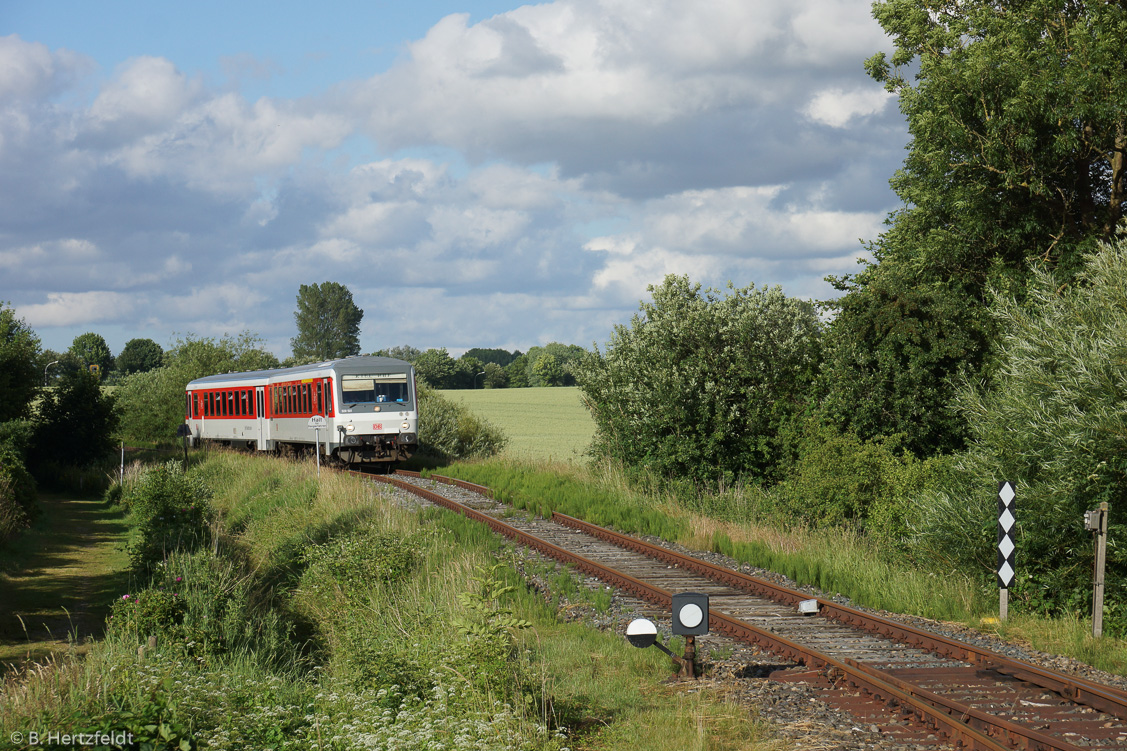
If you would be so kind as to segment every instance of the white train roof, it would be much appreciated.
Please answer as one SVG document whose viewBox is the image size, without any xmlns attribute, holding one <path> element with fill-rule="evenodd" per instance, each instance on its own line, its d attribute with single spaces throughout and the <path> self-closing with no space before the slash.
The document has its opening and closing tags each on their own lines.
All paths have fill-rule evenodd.
<svg viewBox="0 0 1127 751">
<path fill-rule="evenodd" d="M 356 356 L 346 358 L 286 368 L 219 374 L 199 378 L 188 382 L 187 388 L 199 388 L 229 384 L 236 384 L 244 386 L 259 385 L 276 382 L 328 377 L 333 375 L 346 374 L 360 375 L 369 374 L 411 372 L 412 366 L 408 362 L 392 358 L 371 356 Z"/>
</svg>

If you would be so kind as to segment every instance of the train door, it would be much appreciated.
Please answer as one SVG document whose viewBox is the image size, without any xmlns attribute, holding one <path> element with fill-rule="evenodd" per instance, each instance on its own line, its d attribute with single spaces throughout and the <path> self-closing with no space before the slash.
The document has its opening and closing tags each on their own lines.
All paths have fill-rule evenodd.
<svg viewBox="0 0 1127 751">
<path fill-rule="evenodd" d="M 257 426 L 257 449 L 262 450 L 267 449 L 269 436 L 268 431 L 268 424 L 265 418 L 265 409 L 264 386 L 259 386 L 255 388 L 256 395 L 255 395 Z"/>
</svg>

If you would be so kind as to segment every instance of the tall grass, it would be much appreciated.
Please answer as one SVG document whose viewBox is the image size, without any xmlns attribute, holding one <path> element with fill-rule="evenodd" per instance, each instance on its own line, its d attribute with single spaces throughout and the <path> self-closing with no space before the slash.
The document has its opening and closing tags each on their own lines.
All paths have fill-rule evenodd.
<svg viewBox="0 0 1127 751">
<path fill-rule="evenodd" d="M 725 489 L 717 494 L 678 494 L 658 488 L 656 482 L 647 487 L 613 466 L 592 468 L 569 464 L 500 459 L 437 469 L 437 474 L 448 474 L 492 487 L 503 499 L 546 516 L 555 510 L 637 535 L 655 535 L 699 549 L 716 551 L 742 562 L 776 571 L 802 584 L 845 595 L 865 606 L 939 619 L 971 620 L 988 611 L 988 604 L 973 582 L 958 574 L 927 571 L 883 556 L 868 538 L 861 533 L 781 523 L 773 505 L 762 498 L 763 491 L 755 487 Z"/>
</svg>

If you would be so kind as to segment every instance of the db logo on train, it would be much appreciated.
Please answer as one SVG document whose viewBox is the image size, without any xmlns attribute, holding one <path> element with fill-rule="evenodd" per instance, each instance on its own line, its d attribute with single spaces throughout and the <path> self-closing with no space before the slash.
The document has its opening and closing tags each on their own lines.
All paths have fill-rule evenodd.
<svg viewBox="0 0 1127 751">
<path fill-rule="evenodd" d="M 373 430 L 380 431 L 378 430 L 383 430 L 383 426 L 382 423 L 375 423 L 377 424 L 373 424 Z"/>
</svg>

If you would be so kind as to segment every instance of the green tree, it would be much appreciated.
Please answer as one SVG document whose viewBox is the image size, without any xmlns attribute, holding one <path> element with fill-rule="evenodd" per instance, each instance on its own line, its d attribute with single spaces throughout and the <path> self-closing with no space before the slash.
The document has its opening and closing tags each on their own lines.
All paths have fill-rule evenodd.
<svg viewBox="0 0 1127 751">
<path fill-rule="evenodd" d="M 505 368 L 494 362 L 489 362 L 484 365 L 485 376 L 482 376 L 483 381 L 482 386 L 485 388 L 504 388 L 508 386 L 508 374 Z"/>
<path fill-rule="evenodd" d="M 410 345 L 400 345 L 385 349 L 382 349 L 372 353 L 373 356 L 377 356 L 388 357 L 402 360 L 413 363 L 416 358 L 423 353 L 422 351 Z"/>
<path fill-rule="evenodd" d="M 475 357 L 465 354 L 456 361 L 455 388 L 471 389 L 481 387 L 485 374 L 484 364 Z"/>
<path fill-rule="evenodd" d="M 802 408 L 819 362 L 821 327 L 813 304 L 785 297 L 780 288 L 728 288 L 727 294 L 691 284 L 688 278 L 669 275 L 660 287 L 649 286 L 653 303 L 644 302 L 629 326 L 616 326 L 604 353 L 594 352 L 577 367 L 579 385 L 596 424 L 595 449 L 629 465 L 647 467 L 664 476 L 687 476 L 707 483 L 738 478 L 773 479 L 781 458 L 778 434 Z"/>
<path fill-rule="evenodd" d="M 455 388 L 458 371 L 456 362 L 444 348 L 428 349 L 417 357 L 413 363 L 418 377 L 434 389 L 446 389 Z"/>
<path fill-rule="evenodd" d="M 528 356 L 523 354 L 518 356 L 505 368 L 509 383 L 509 387 L 516 388 L 529 387 L 528 360 Z"/>
<path fill-rule="evenodd" d="M 45 393 L 37 411 L 30 463 L 34 472 L 41 477 L 59 464 L 74 466 L 87 466 L 105 458 L 114 448 L 114 433 L 118 424 L 114 397 L 102 390 L 99 377 L 87 371 L 79 370 L 60 379 L 57 387 Z M 63 444 L 66 450 L 59 450 Z"/>
<path fill-rule="evenodd" d="M 164 352 L 162 347 L 153 340 L 146 338 L 135 338 L 128 341 L 116 360 L 116 369 L 120 374 L 125 375 L 152 370 L 162 365 Z"/>
<path fill-rule="evenodd" d="M 23 319 L 17 318 L 13 309 L 6 303 L 0 301 L 0 422 L 22 418 L 28 414 L 29 407 L 37 392 L 43 376 L 38 367 L 37 358 L 40 348 L 40 341 Z"/>
<path fill-rule="evenodd" d="M 464 355 L 473 357 L 485 364 L 493 363 L 498 365 L 503 368 L 508 365 L 515 359 L 521 355 L 519 350 L 511 352 L 503 349 L 495 348 L 491 349 L 475 348 L 470 348 Z"/>
<path fill-rule="evenodd" d="M 1019 577 L 1015 602 L 1065 612 L 1078 610 L 1088 603 L 1093 547 L 1081 523 L 1083 512 L 1106 500 L 1111 506 L 1111 539 L 1122 539 L 1127 527 L 1121 512 L 1127 500 L 1127 387 L 1124 380 L 1127 346 L 1127 241 L 1123 240 L 1089 257 L 1076 282 L 1062 287 L 1059 277 L 1044 269 L 1036 271 L 1026 300 L 1001 294 L 994 307 L 1002 333 L 997 374 L 991 388 L 969 381 L 959 389 L 957 406 L 968 421 L 972 437 L 967 451 L 954 457 L 955 470 L 942 487 L 917 499 L 912 524 L 917 533 L 914 548 L 922 555 L 947 567 L 957 566 L 989 578 L 995 565 L 996 482 L 1017 481 Z M 1127 550 L 1112 544 L 1108 556 L 1110 603 L 1127 596 Z"/>
<path fill-rule="evenodd" d="M 291 340 L 294 358 L 298 360 L 322 361 L 360 354 L 359 327 L 364 312 L 354 303 L 350 290 L 342 284 L 327 281 L 317 285 L 300 285 L 295 314 L 298 335 Z"/>
<path fill-rule="evenodd" d="M 68 351 L 80 364 L 83 370 L 89 370 L 90 366 L 96 365 L 101 375 L 106 375 L 113 370 L 115 360 L 105 340 L 101 335 L 92 332 L 88 332 L 76 337 Z"/>
<path fill-rule="evenodd" d="M 262 348 L 262 340 L 246 331 L 235 338 L 197 338 L 192 335 L 179 339 L 165 355 L 165 365 L 154 370 L 134 373 L 123 380 L 115 393 L 121 416 L 121 433 L 127 440 L 156 443 L 174 440 L 177 426 L 183 423 L 185 412 L 185 388 L 188 382 L 197 378 L 221 373 L 271 369 L 279 366 L 278 358 Z"/>
<path fill-rule="evenodd" d="M 957 450 L 965 438 L 965 422 L 947 411 L 959 373 L 989 378 L 991 343 L 998 331 L 986 310 L 991 288 L 1021 297 L 1029 278 L 1029 261 L 1044 258 L 1068 278 L 1084 253 L 1112 237 L 1122 219 L 1127 191 L 1127 102 L 1122 95 L 1127 83 L 1121 40 L 1127 32 L 1127 8 L 1123 4 L 1049 0 L 1020 3 L 883 0 L 874 4 L 874 15 L 895 43 L 894 55 L 877 54 L 865 64 L 871 76 L 897 95 L 911 135 L 907 159 L 890 182 L 905 206 L 889 217 L 888 228 L 871 247 L 875 263 L 856 276 L 834 280 L 845 294 L 832 327 L 830 368 L 826 382 L 830 415 L 863 437 L 906 431 L 916 453 Z"/>
<path fill-rule="evenodd" d="M 533 373 L 538 386 L 558 386 L 563 385 L 565 378 L 564 368 L 554 355 L 546 352 L 538 357 L 533 365 Z"/>
<path fill-rule="evenodd" d="M 587 350 L 577 345 L 568 345 L 557 342 L 551 342 L 543 346 L 534 346 L 524 355 L 525 377 L 529 386 L 574 386 L 576 381 L 573 371 L 577 363 L 587 355 Z M 545 355 L 549 355 L 555 362 L 547 361 L 538 369 L 538 364 Z"/>
</svg>

